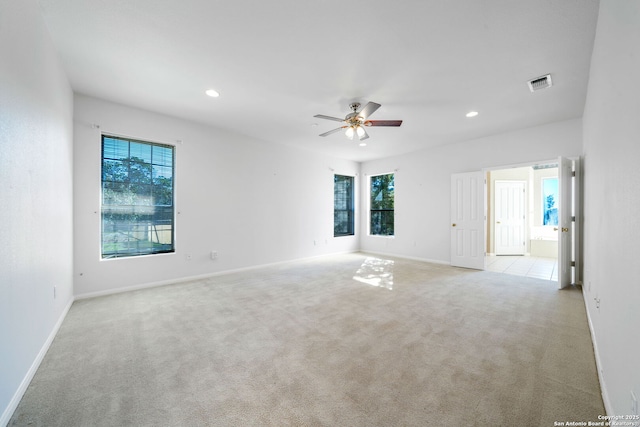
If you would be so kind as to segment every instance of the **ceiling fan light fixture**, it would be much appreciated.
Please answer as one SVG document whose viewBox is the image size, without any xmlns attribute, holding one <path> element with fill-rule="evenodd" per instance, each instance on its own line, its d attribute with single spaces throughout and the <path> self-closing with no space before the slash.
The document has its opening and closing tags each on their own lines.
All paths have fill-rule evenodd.
<svg viewBox="0 0 640 427">
<path fill-rule="evenodd" d="M 219 92 L 213 89 L 209 89 L 205 91 L 205 94 L 211 97 L 212 97 L 216 98 L 220 96 Z"/>
<path fill-rule="evenodd" d="M 355 127 L 352 126 L 348 127 L 345 133 L 345 134 L 350 140 L 354 140 L 353 139 L 355 132 L 354 128 Z"/>
<path fill-rule="evenodd" d="M 364 127 L 374 126 L 381 127 L 398 127 L 402 124 L 402 120 L 368 120 L 369 116 L 375 112 L 382 105 L 372 102 L 368 102 L 363 109 L 359 111 L 360 103 L 351 103 L 349 106 L 352 112 L 346 115 L 344 119 L 336 117 L 319 114 L 314 115 L 314 117 L 328 120 L 340 122 L 342 126 L 320 134 L 322 138 L 344 130 L 346 136 L 349 140 L 353 140 L 356 135 L 360 141 L 370 138 Z"/>
</svg>

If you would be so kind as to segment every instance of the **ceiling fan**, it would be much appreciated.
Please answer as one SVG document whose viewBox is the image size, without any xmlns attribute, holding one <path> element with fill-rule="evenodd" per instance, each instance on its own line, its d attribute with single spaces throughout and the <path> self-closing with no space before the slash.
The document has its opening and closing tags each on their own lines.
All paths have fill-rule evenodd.
<svg viewBox="0 0 640 427">
<path fill-rule="evenodd" d="M 352 112 L 346 115 L 344 119 L 318 114 L 313 117 L 336 121 L 345 123 L 340 127 L 318 135 L 324 137 L 345 129 L 345 134 L 351 141 L 356 134 L 359 140 L 364 140 L 370 137 L 364 128 L 371 126 L 385 126 L 398 127 L 402 124 L 402 120 L 369 120 L 368 117 L 376 111 L 382 105 L 373 102 L 369 102 L 359 112 L 358 110 L 362 104 L 355 102 L 348 105 Z"/>
</svg>

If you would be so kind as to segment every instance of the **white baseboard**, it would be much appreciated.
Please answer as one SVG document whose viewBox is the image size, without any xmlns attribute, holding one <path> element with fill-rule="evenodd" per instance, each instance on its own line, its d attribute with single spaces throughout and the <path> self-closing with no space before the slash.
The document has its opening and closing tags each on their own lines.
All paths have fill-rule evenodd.
<svg viewBox="0 0 640 427">
<path fill-rule="evenodd" d="M 40 365 L 63 322 L 68 312 L 74 301 L 74 298 L 72 297 L 59 318 L 33 362 L 5 410 L 0 418 L 0 426 L 7 426 L 9 422 Z"/>
<path fill-rule="evenodd" d="M 366 254 L 370 254 L 375 255 L 392 257 L 405 259 L 418 261 L 431 263 L 445 265 L 450 265 L 450 262 L 446 261 L 430 259 L 405 255 L 401 255 L 393 253 L 388 253 L 372 251 L 360 251 L 361 253 Z"/>
<path fill-rule="evenodd" d="M 229 274 L 285 264 L 300 261 L 347 253 L 354 253 L 359 251 L 349 251 L 347 252 L 338 252 L 334 253 L 317 255 L 313 256 L 295 259 L 275 262 L 225 270 L 199 275 L 189 276 L 135 285 L 93 292 L 84 293 L 75 295 L 75 299 L 78 300 L 103 296 L 127 292 L 137 290 L 167 285 L 182 283 L 195 280 L 199 280 Z"/>
<path fill-rule="evenodd" d="M 604 377 L 597 341 L 591 316 L 587 294 L 583 288 L 583 296 L 591 338 L 594 350 L 595 359 L 597 372 L 601 390 L 601 393 L 606 414 L 613 414 L 612 408 Z"/>
</svg>

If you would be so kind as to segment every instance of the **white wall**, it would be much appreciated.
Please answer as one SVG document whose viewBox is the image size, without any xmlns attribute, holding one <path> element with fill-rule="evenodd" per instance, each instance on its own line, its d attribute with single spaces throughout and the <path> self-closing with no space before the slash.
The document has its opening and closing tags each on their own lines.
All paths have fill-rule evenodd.
<svg viewBox="0 0 640 427">
<path fill-rule="evenodd" d="M 361 171 L 364 178 L 377 174 L 396 171 L 395 184 L 396 199 L 395 203 L 396 225 L 394 238 L 366 235 L 368 211 L 365 202 L 361 211 L 361 250 L 366 251 L 393 254 L 402 256 L 449 263 L 450 259 L 450 178 L 453 173 L 476 171 L 488 168 L 554 159 L 559 156 L 580 157 L 582 146 L 582 128 L 581 119 L 574 119 L 439 147 L 405 155 L 362 163 Z M 362 190 L 367 194 L 367 179 L 362 179 Z"/>
<path fill-rule="evenodd" d="M 162 283 L 178 279 L 208 275 L 218 272 L 330 253 L 358 250 L 358 236 L 333 238 L 333 173 L 356 176 L 359 171 L 359 164 L 257 140 L 194 123 L 83 96 L 75 96 L 74 190 L 75 194 L 75 291 L 78 296 L 98 295 L 118 289 Z M 100 260 L 100 192 L 101 132 L 176 145 L 176 208 L 178 212 L 176 228 L 176 253 L 170 254 L 107 260 Z M 210 251 L 218 251 L 218 260 L 210 260 Z"/>
<path fill-rule="evenodd" d="M 0 1 L 0 198 L 2 205 L 0 212 L 0 335 L 0 425 L 5 425 L 17 405 L 73 298 L 72 277 L 72 92 L 52 45 L 35 0 Z"/>
<path fill-rule="evenodd" d="M 591 66 L 589 87 L 584 116 L 584 136 L 585 212 L 584 216 L 585 244 L 584 296 L 593 330 L 601 375 L 601 383 L 605 396 L 605 404 L 610 414 L 631 414 L 631 390 L 640 399 L 640 264 L 637 250 L 640 232 L 640 116 L 640 1 L 603 0 L 600 4 L 599 18 Z M 594 298 L 600 299 L 599 309 Z"/>
</svg>

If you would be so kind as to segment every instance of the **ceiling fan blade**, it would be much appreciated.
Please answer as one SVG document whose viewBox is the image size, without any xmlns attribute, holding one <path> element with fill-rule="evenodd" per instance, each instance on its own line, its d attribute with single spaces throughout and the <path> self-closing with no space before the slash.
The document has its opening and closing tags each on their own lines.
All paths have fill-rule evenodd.
<svg viewBox="0 0 640 427">
<path fill-rule="evenodd" d="M 316 115 L 314 115 L 314 117 L 319 118 L 336 121 L 341 122 L 345 121 L 344 120 L 344 119 L 334 117 L 318 114 Z"/>
<path fill-rule="evenodd" d="M 330 135 L 339 131 L 340 131 L 346 127 L 346 126 L 344 127 L 340 127 L 326 132 L 319 135 L 320 136 L 324 137 Z"/>
<path fill-rule="evenodd" d="M 369 138 L 369 136 L 365 129 L 362 127 L 360 128 L 364 131 L 363 135 L 358 139 L 361 141 L 362 141 Z"/>
<path fill-rule="evenodd" d="M 369 102 L 358 114 L 358 116 L 362 117 L 365 119 L 375 112 L 377 109 L 381 107 L 381 104 L 378 104 L 373 102 Z"/>
<path fill-rule="evenodd" d="M 368 120 L 364 123 L 366 127 L 367 126 L 388 126 L 397 127 L 401 126 L 402 122 L 402 120 Z"/>
</svg>

